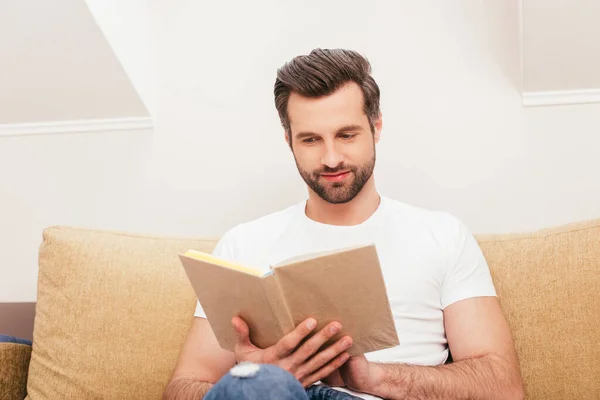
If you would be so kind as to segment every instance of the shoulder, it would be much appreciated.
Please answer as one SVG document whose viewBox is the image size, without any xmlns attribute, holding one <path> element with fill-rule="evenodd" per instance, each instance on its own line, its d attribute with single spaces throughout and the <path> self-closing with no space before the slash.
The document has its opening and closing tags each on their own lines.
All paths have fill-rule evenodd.
<svg viewBox="0 0 600 400">
<path fill-rule="evenodd" d="M 443 250 L 451 252 L 455 252 L 461 248 L 464 243 L 471 235 L 465 224 L 456 215 L 444 210 L 429 209 L 401 202 L 393 199 L 387 198 L 386 200 L 390 218 L 393 222 L 394 226 L 421 240 L 429 239 Z"/>
<path fill-rule="evenodd" d="M 456 276 L 467 276 L 471 274 L 481 277 L 482 286 L 488 287 L 487 268 L 486 262 L 476 240 L 464 222 L 455 215 L 447 211 L 426 209 L 390 200 L 390 219 L 394 219 L 394 229 L 399 229 L 401 234 L 414 248 L 426 253 L 439 261 L 437 270 L 441 281 L 445 281 L 450 274 L 459 274 Z"/>
<path fill-rule="evenodd" d="M 250 237 L 270 235 L 285 228 L 285 227 L 294 217 L 300 209 L 302 203 L 298 203 L 281 210 L 267 214 L 258 218 L 240 223 L 233 228 L 228 232 L 231 236 L 240 237 L 246 239 Z"/>
<path fill-rule="evenodd" d="M 397 200 L 389 198 L 385 198 L 386 206 L 397 223 L 402 223 L 407 224 L 413 228 L 417 226 L 422 228 L 431 230 L 434 233 L 440 235 L 454 235 L 464 228 L 463 222 L 456 216 L 448 211 L 429 209 L 401 202 Z"/>
<path fill-rule="evenodd" d="M 230 255 L 237 258 L 241 247 L 262 247 L 263 244 L 271 242 L 283 232 L 287 226 L 302 208 L 302 203 L 297 203 L 283 209 L 265 215 L 255 219 L 246 221 L 239 223 L 225 233 L 218 242 L 218 248 L 223 247 L 228 247 Z"/>
</svg>

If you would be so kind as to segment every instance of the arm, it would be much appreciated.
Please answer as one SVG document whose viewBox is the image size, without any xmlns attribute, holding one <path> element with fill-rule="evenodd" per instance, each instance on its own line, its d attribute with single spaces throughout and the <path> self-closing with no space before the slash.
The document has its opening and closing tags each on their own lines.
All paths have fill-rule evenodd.
<svg viewBox="0 0 600 400">
<path fill-rule="evenodd" d="M 212 386 L 216 382 L 231 368 L 235 365 L 235 358 L 233 354 L 221 348 L 207 320 L 203 318 L 195 317 L 181 352 L 172 377 L 165 390 L 163 396 L 163 400 L 194 400 L 202 398 Z"/>
<path fill-rule="evenodd" d="M 195 316 L 181 351 L 174 371 L 170 381 L 165 389 L 163 396 L 163 400 L 187 400 L 203 398 L 213 385 L 235 365 L 235 355 L 221 348 L 198 301 Z M 224 234 L 213 251 L 213 255 L 236 261 L 235 239 L 236 237 L 235 228 Z"/>
<path fill-rule="evenodd" d="M 434 367 L 412 366 L 397 364 L 369 364 L 367 375 L 371 377 L 368 381 L 363 379 L 363 388 L 356 389 L 391 399 L 500 399 L 524 399 L 524 394 L 517 357 L 508 325 L 502 313 L 498 300 L 494 297 L 477 297 L 456 302 L 445 309 L 444 316 L 448 342 L 454 361 L 450 364 Z M 359 363 L 360 359 L 351 361 Z"/>
</svg>

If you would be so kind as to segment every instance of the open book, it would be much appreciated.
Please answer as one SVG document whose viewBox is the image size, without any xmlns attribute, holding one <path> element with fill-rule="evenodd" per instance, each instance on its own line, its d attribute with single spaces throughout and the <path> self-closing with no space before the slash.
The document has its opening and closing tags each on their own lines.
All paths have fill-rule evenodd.
<svg viewBox="0 0 600 400">
<path fill-rule="evenodd" d="M 353 345 L 348 352 L 355 355 L 397 346 L 399 342 L 376 250 L 374 244 L 297 257 L 273 266 L 264 274 L 254 268 L 216 257 L 210 254 L 191 250 L 179 256 L 194 290 L 221 347 L 232 352 L 236 338 L 231 318 L 236 315 L 242 318 L 249 325 L 251 342 L 262 349 L 273 345 L 308 317 L 314 317 L 318 324 L 313 334 L 333 320 L 342 323 L 342 331 L 333 338 L 329 344 L 345 335 L 353 337 Z"/>
</svg>

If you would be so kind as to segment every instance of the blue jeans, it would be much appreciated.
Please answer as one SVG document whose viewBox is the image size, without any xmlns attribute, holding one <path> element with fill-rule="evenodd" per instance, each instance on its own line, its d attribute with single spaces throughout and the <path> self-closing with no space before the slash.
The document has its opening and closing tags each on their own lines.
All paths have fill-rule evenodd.
<svg viewBox="0 0 600 400">
<path fill-rule="evenodd" d="M 298 380 L 290 373 L 274 365 L 256 364 L 248 364 L 244 363 L 234 367 L 214 385 L 204 398 L 206 400 L 228 400 L 232 399 L 247 400 L 347 400 L 359 399 L 357 397 L 343 392 L 338 391 L 326 386 L 313 386 L 305 390 Z"/>
</svg>

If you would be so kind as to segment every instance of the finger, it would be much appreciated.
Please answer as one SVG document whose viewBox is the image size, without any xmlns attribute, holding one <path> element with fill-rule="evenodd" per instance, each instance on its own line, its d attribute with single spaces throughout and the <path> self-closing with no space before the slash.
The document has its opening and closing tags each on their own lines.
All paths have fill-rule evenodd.
<svg viewBox="0 0 600 400">
<path fill-rule="evenodd" d="M 309 375 L 300 379 L 300 381 L 305 388 L 307 388 L 316 382 L 321 380 L 330 375 L 335 371 L 341 367 L 350 357 L 348 353 L 342 353 L 323 367 Z"/>
<path fill-rule="evenodd" d="M 317 324 L 317 321 L 313 318 L 308 318 L 296 327 L 293 331 L 289 333 L 279 340 L 275 347 L 275 352 L 278 358 L 282 358 L 286 357 L 294 351 L 305 337 L 309 335 L 313 331 Z"/>
<path fill-rule="evenodd" d="M 319 352 L 313 357 L 298 368 L 297 373 L 301 376 L 307 376 L 320 369 L 329 363 L 352 346 L 352 338 L 348 336 L 345 336 L 334 343 L 334 344 Z"/>
<path fill-rule="evenodd" d="M 332 322 L 319 331 L 304 343 L 302 345 L 299 349 L 294 352 L 294 356 L 296 364 L 301 364 L 319 351 L 325 343 L 326 343 L 334 336 L 340 332 L 342 327 L 340 323 L 336 322 Z M 336 353 L 332 356 L 338 355 Z"/>
</svg>

